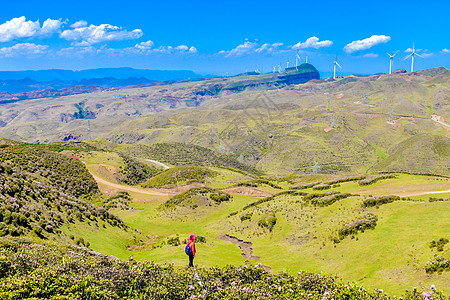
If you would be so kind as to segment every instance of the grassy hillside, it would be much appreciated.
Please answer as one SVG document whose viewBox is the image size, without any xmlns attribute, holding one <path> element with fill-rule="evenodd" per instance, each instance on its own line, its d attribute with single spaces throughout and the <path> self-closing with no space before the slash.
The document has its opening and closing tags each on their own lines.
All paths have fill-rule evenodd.
<svg viewBox="0 0 450 300">
<path fill-rule="evenodd" d="M 181 82 L 170 85 L 126 89 L 122 92 L 130 95 L 126 100 L 115 98 L 114 92 L 110 92 L 57 98 L 51 101 L 43 99 L 0 109 L 1 119 L 7 125 L 0 130 L 0 135 L 9 138 L 45 143 L 50 141 L 68 139 L 85 140 L 87 131 L 87 121 L 82 119 L 73 120 L 67 123 L 60 118 L 61 114 L 72 114 L 81 103 L 96 116 L 91 121 L 91 128 L 95 139 L 107 139 L 122 144 L 152 144 L 151 149 L 140 149 L 126 155 L 135 157 L 145 152 L 166 161 L 174 161 L 176 165 L 195 164 L 211 165 L 211 161 L 203 164 L 200 159 L 179 159 L 180 151 L 174 150 L 174 155 L 166 153 L 167 147 L 159 144 L 189 144 L 226 154 L 261 171 L 272 174 L 311 173 L 316 161 L 321 173 L 366 172 L 392 165 L 390 161 L 396 160 L 395 149 L 409 138 L 426 135 L 448 144 L 448 127 L 433 121 L 430 117 L 436 115 L 446 122 L 450 119 L 448 70 L 442 67 L 414 73 L 378 74 L 370 76 L 348 76 L 344 78 L 311 81 L 300 84 L 293 83 L 267 84 L 288 74 L 245 75 L 229 78 L 216 78 L 193 82 Z M 422 143 L 423 151 L 437 154 L 430 157 L 428 167 L 418 163 L 412 168 L 416 171 L 437 173 L 443 170 L 442 161 L 449 160 L 443 151 L 434 152 L 430 143 Z M 408 169 L 407 160 L 400 160 L 396 169 Z M 243 169 L 233 161 L 219 164 Z M 205 150 L 195 149 L 197 153 L 213 156 Z"/>
<path fill-rule="evenodd" d="M 112 143 L 103 142 L 94 144 L 101 149 L 113 150 L 119 153 L 123 153 L 129 156 L 145 159 L 150 159 L 178 166 L 187 165 L 192 165 L 209 166 L 231 168 L 243 171 L 249 173 L 258 174 L 259 172 L 254 168 L 238 161 L 231 157 L 217 152 L 201 146 L 179 143 L 160 143 L 148 145 L 119 145 Z"/>
<path fill-rule="evenodd" d="M 151 178 L 142 184 L 143 187 L 172 187 L 176 186 L 189 184 L 194 182 L 203 183 L 209 178 L 219 174 L 205 167 L 187 166 L 178 166 L 169 169 Z"/>
<path fill-rule="evenodd" d="M 397 295 L 413 286 L 428 286 L 434 283 L 446 291 L 450 289 L 449 271 L 426 273 L 427 263 L 438 255 L 448 260 L 450 256 L 448 243 L 439 251 L 429 246 L 432 241 L 448 237 L 450 223 L 447 207 L 450 199 L 449 184 L 447 178 L 418 175 L 396 174 L 391 178 L 374 180 L 376 176 L 325 177 L 313 175 L 309 178 L 287 178 L 302 189 L 288 192 L 289 184 L 279 182 L 284 188 L 271 197 L 251 197 L 233 194 L 231 200 L 218 204 L 208 203 L 208 196 L 191 198 L 191 191 L 167 201 L 169 209 L 159 201 L 147 203 L 131 203 L 131 210 L 115 212 L 130 226 L 141 229 L 145 233 L 159 238 L 151 244 L 145 244 L 133 254 L 136 258 L 152 260 L 159 263 L 172 262 L 179 266 L 185 265 L 186 261 L 182 245 L 167 244 L 172 237 L 182 239 L 192 233 L 206 237 L 206 244 L 198 244 L 199 254 L 196 260 L 198 264 L 208 266 L 243 263 L 247 258 L 240 256 L 242 250 L 230 242 L 225 242 L 218 238 L 227 234 L 252 244 L 252 263 L 260 262 L 276 271 L 286 270 L 290 275 L 300 271 L 323 272 L 330 274 L 337 274 L 347 280 L 357 281 L 369 288 L 382 288 Z M 386 201 L 380 196 L 393 194 L 401 197 L 386 198 L 391 200 Z M 442 191 L 441 194 L 423 194 L 427 191 Z M 278 182 L 270 180 L 274 185 Z"/>
<path fill-rule="evenodd" d="M 0 236 L 27 236 L 42 239 L 49 239 L 67 243 L 89 246 L 91 241 L 95 240 L 94 245 L 99 241 L 84 232 L 89 232 L 101 235 L 106 234 L 113 238 L 121 235 L 123 245 L 132 237 L 132 233 L 125 233 L 130 229 L 119 219 L 106 209 L 119 207 L 111 202 L 126 201 L 126 197 L 122 194 L 114 198 L 105 198 L 103 204 L 106 208 L 95 205 L 91 202 L 102 202 L 103 197 L 100 193 L 97 184 L 81 162 L 75 158 L 49 150 L 51 147 L 35 145 L 22 145 L 18 146 L 10 146 L 0 149 L 0 157 L 2 162 L 0 166 Z"/>
</svg>

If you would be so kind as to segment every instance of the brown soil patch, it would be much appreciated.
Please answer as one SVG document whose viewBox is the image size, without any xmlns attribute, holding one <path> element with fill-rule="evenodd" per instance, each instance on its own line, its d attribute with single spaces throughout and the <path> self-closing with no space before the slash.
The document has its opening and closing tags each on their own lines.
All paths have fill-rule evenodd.
<svg viewBox="0 0 450 300">
<path fill-rule="evenodd" d="M 336 128 L 328 127 L 324 129 L 324 133 L 325 131 L 326 133 L 330 131 L 335 129 Z"/>
<path fill-rule="evenodd" d="M 236 187 L 231 187 L 223 189 L 221 190 L 224 192 L 231 194 L 237 194 L 246 196 L 259 197 L 268 197 L 273 195 L 269 193 L 259 190 L 255 188 L 243 186 L 238 186 Z"/>
<path fill-rule="evenodd" d="M 122 185 L 110 182 L 92 173 L 91 174 L 98 184 L 101 184 L 106 186 L 114 190 L 122 191 L 126 191 L 144 194 L 153 195 L 164 196 L 171 195 L 167 192 L 163 192 L 156 189 L 146 189 L 135 187 Z"/>
<path fill-rule="evenodd" d="M 252 243 L 244 241 L 236 237 L 226 234 L 221 236 L 217 238 L 238 245 L 239 247 L 242 251 L 242 256 L 244 256 L 248 262 L 251 260 L 256 260 L 256 261 L 260 260 L 260 257 L 256 256 L 253 255 Z M 261 266 L 266 270 L 270 270 L 271 268 L 267 266 Z"/>
<path fill-rule="evenodd" d="M 419 196 L 420 195 L 428 195 L 444 193 L 450 193 L 450 190 L 444 190 L 442 191 L 436 191 L 424 192 L 420 192 L 402 193 L 397 193 L 395 194 L 401 197 Z"/>
</svg>

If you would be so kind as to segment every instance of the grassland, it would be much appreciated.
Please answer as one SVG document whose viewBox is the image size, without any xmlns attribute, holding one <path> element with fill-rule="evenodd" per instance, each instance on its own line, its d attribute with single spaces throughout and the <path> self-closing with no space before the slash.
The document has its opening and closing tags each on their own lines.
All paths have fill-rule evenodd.
<svg viewBox="0 0 450 300">
<path fill-rule="evenodd" d="M 426 262 L 438 254 L 449 258 L 450 252 L 448 245 L 439 253 L 429 247 L 430 241 L 449 236 L 450 229 L 448 204 L 450 199 L 450 184 L 446 178 L 420 175 L 395 174 L 395 178 L 379 180 L 375 184 L 360 186 L 357 181 L 342 182 L 330 189 L 320 190 L 305 188 L 302 192 L 324 194 L 330 191 L 354 194 L 327 206 L 315 206 L 304 200 L 304 196 L 280 195 L 271 200 L 244 210 L 245 206 L 262 198 L 233 194 L 231 200 L 212 206 L 205 205 L 194 208 L 189 207 L 168 212 L 159 210 L 166 199 L 134 194 L 136 201 L 130 205 L 132 209 L 112 211 L 130 227 L 139 229 L 147 238 L 137 243 L 127 251 L 118 248 L 106 253 L 125 258 L 130 255 L 139 260 L 149 260 L 159 263 L 173 263 L 177 266 L 186 266 L 186 256 L 183 250 L 183 242 L 190 233 L 205 237 L 207 242 L 198 244 L 199 253 L 194 261 L 199 265 L 210 266 L 231 264 L 238 265 L 246 262 L 241 249 L 235 244 L 223 240 L 218 237 L 228 234 L 252 243 L 252 255 L 260 258 L 252 261 L 269 267 L 275 272 L 284 270 L 291 274 L 301 271 L 320 272 L 337 275 L 348 281 L 355 281 L 367 288 L 382 288 L 390 293 L 398 294 L 414 286 L 425 287 L 434 284 L 445 291 L 450 290 L 448 284 L 450 277 L 448 272 L 428 274 L 424 269 Z M 342 239 L 336 240 L 338 229 L 361 218 L 368 212 L 373 213 L 378 219 L 375 229 L 356 233 Z M 273 194 L 288 189 L 292 184 L 279 180 L 289 180 L 294 183 L 309 182 L 329 182 L 339 177 L 319 175 L 283 178 L 270 182 L 282 186 L 284 190 L 272 189 Z M 211 185 L 224 188 L 228 186 L 225 181 L 245 182 L 239 173 L 234 173 L 227 169 L 215 168 L 217 175 Z M 367 196 L 400 195 L 404 199 L 376 207 L 362 208 L 362 202 Z M 271 231 L 260 222 L 272 216 L 277 219 Z M 181 245 L 167 244 L 171 238 L 179 238 Z M 440 198 L 446 201 L 429 202 L 430 197 Z M 260 185 L 257 189 L 270 189 L 267 185 Z M 443 192 L 439 194 L 426 194 L 437 191 Z M 146 202 L 139 198 L 147 198 Z"/>
</svg>

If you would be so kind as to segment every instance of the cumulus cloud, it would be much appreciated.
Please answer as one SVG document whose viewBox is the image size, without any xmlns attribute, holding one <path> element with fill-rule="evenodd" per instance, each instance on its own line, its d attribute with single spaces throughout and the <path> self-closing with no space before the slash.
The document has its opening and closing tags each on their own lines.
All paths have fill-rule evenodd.
<svg viewBox="0 0 450 300">
<path fill-rule="evenodd" d="M 61 20 L 56 20 L 48 19 L 44 22 L 42 28 L 39 21 L 35 21 L 27 20 L 23 15 L 22 17 L 14 18 L 0 25 L 0 42 L 7 42 L 18 39 L 24 38 L 49 36 L 55 33 L 59 32 L 62 24 Z"/>
<path fill-rule="evenodd" d="M 120 27 L 108 24 L 102 24 L 97 26 L 92 24 L 88 26 L 79 27 L 72 29 L 63 31 L 60 35 L 61 38 L 72 41 L 77 42 L 81 41 L 86 43 L 93 44 L 112 41 L 116 41 L 140 38 L 143 34 L 142 29 L 136 29 L 129 31 Z"/>
<path fill-rule="evenodd" d="M 40 45 L 32 43 L 19 43 L 10 47 L 6 47 L 0 48 L 0 57 L 6 57 L 27 56 L 34 56 L 48 53 L 48 48 L 50 48 L 46 45 Z"/>
<path fill-rule="evenodd" d="M 318 49 L 324 47 L 329 47 L 333 45 L 333 42 L 329 40 L 319 41 L 319 38 L 315 36 L 309 38 L 304 42 L 299 42 L 293 46 L 292 45 L 292 49 L 296 50 L 299 49 L 313 48 Z"/>
<path fill-rule="evenodd" d="M 241 44 L 234 48 L 228 51 L 224 50 L 219 51 L 219 54 L 223 54 L 227 57 L 238 56 L 242 56 L 251 54 L 256 53 L 271 53 L 276 52 L 279 48 L 279 47 L 283 46 L 283 43 L 275 43 L 271 44 L 267 43 L 261 44 L 256 41 L 254 42 L 248 41 L 250 40 L 245 40 L 243 44 Z"/>
<path fill-rule="evenodd" d="M 61 20 L 53 20 L 49 18 L 45 21 L 44 21 L 43 25 L 40 31 L 40 35 L 45 36 L 49 36 L 60 31 L 62 24 Z"/>
<path fill-rule="evenodd" d="M 89 24 L 85 21 L 83 20 L 79 20 L 81 21 L 78 21 L 70 25 L 70 27 L 75 28 L 85 27 Z"/>
<path fill-rule="evenodd" d="M 450 50 L 445 48 L 441 51 L 441 54 L 449 54 L 450 52 Z"/>
<path fill-rule="evenodd" d="M 112 56 L 135 55 L 141 55 L 164 54 L 172 55 L 179 54 L 193 54 L 197 53 L 197 49 L 193 46 L 189 47 L 185 45 L 174 46 L 163 46 L 155 47 L 154 42 L 150 40 L 149 41 L 143 42 L 137 44 L 133 47 L 119 48 L 111 48 L 104 45 L 99 47 L 92 45 L 88 43 L 76 43 L 69 47 L 61 49 L 57 52 L 58 55 L 65 56 L 73 56 L 82 57 L 90 55 L 105 55 Z"/>
<path fill-rule="evenodd" d="M 368 58 L 375 58 L 379 57 L 379 55 L 374 53 L 366 53 L 368 54 L 364 54 L 363 57 Z"/>
<path fill-rule="evenodd" d="M 371 37 L 361 40 L 354 41 L 348 44 L 343 48 L 345 52 L 350 54 L 355 52 L 369 49 L 376 45 L 383 43 L 386 43 L 392 39 L 388 36 L 382 35 L 372 35 Z"/>
</svg>

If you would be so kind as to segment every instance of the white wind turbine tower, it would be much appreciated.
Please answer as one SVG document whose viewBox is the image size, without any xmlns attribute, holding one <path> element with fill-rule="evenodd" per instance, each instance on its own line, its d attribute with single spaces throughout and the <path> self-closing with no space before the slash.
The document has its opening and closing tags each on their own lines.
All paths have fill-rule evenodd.
<svg viewBox="0 0 450 300">
<path fill-rule="evenodd" d="M 414 62 L 414 57 L 417 56 L 418 56 L 422 58 L 424 57 L 416 53 L 414 47 L 414 42 L 413 45 L 412 51 L 409 55 L 404 58 L 404 60 L 408 59 L 410 56 L 412 60 L 411 67 L 411 72 L 413 72 Z"/>
<path fill-rule="evenodd" d="M 336 58 L 334 62 L 333 61 L 334 69 L 334 74 L 333 79 L 337 78 L 336 77 L 336 65 L 340 67 L 339 68 L 343 69 L 342 68 L 337 61 L 337 56 L 336 54 Z"/>
<path fill-rule="evenodd" d="M 392 70 L 393 59 L 394 57 L 398 52 L 398 50 L 392 55 L 391 56 L 388 52 L 387 55 L 389 56 L 390 60 L 389 74 L 391 74 Z"/>
<path fill-rule="evenodd" d="M 295 65 L 298 71 L 298 62 L 300 59 L 300 57 L 298 52 L 297 50 L 296 57 L 296 65 Z"/>
</svg>

